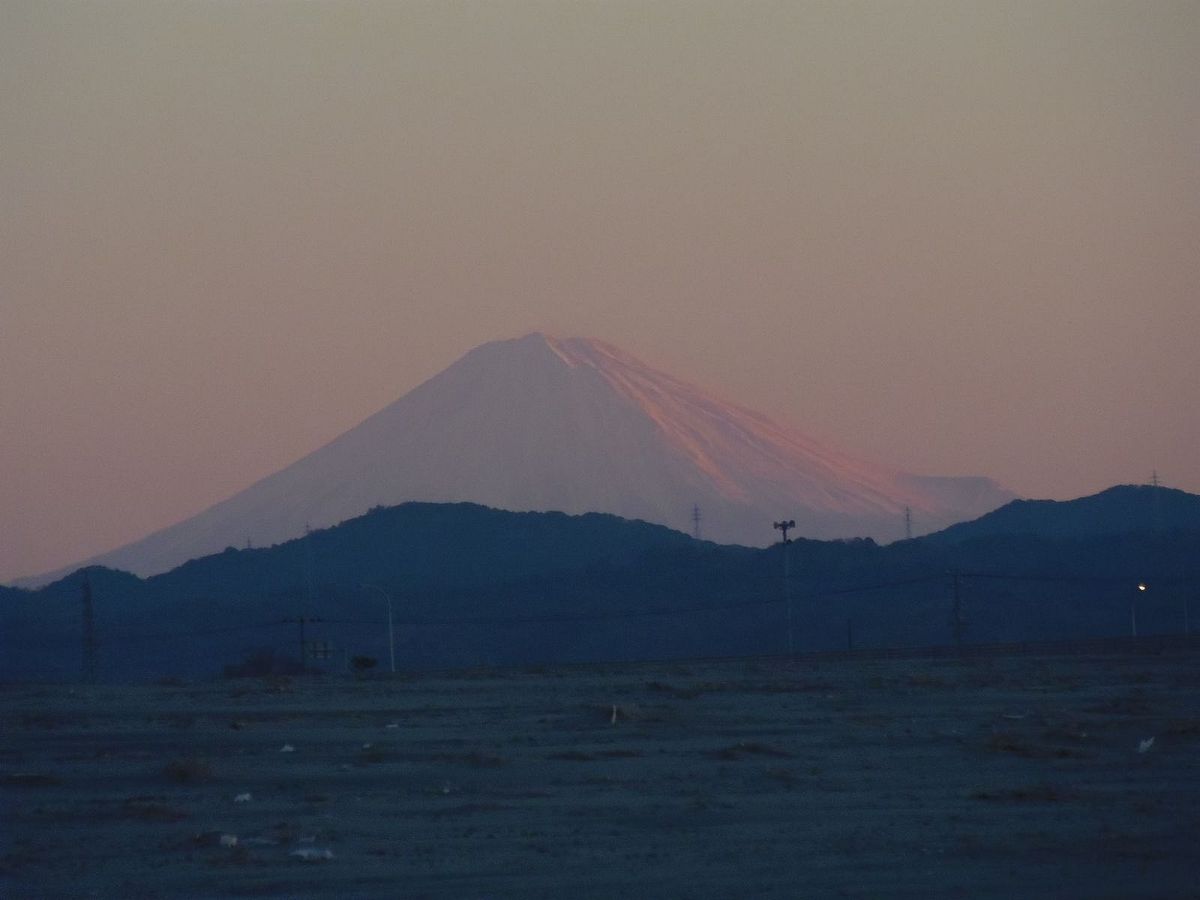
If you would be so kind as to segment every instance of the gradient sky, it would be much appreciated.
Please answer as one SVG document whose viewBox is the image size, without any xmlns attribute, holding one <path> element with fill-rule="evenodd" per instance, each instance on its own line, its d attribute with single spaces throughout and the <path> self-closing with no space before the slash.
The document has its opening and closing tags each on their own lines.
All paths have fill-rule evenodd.
<svg viewBox="0 0 1200 900">
<path fill-rule="evenodd" d="M 606 339 L 659 366 L 867 456 L 926 474 L 987 474 L 1026 496 L 1066 498 L 1160 474 L 1165 484 L 1200 491 L 1200 2 L 1187 2 L 619 2 L 134 2 L 130 3 L 0 2 L 0 581 L 71 563 L 193 514 L 326 442 L 483 342 L 536 330 Z"/>
</svg>

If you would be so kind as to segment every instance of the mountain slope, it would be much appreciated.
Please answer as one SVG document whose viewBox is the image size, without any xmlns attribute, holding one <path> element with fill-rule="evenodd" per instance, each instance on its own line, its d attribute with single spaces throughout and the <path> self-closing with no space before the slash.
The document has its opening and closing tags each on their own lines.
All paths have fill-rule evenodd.
<svg viewBox="0 0 1200 900">
<path fill-rule="evenodd" d="M 89 562 L 146 574 L 164 571 L 188 559 L 247 541 L 266 546 L 359 515 L 372 506 L 410 501 L 471 502 L 509 510 L 599 511 L 684 528 L 694 504 L 702 508 L 704 536 L 719 541 L 762 545 L 774 538 L 770 522 L 782 516 L 796 519 L 798 533 L 810 537 L 872 536 L 887 541 L 901 536 L 903 509 L 909 507 L 925 530 L 982 514 L 1014 496 L 984 479 L 932 478 L 908 474 L 853 458 L 749 410 L 716 399 L 601 342 L 583 339 L 560 340 L 534 334 L 482 345 L 433 378 L 317 451 L 198 515 Z"/>
<path fill-rule="evenodd" d="M 786 652 L 792 618 L 797 651 L 951 644 L 956 640 L 952 625 L 959 601 L 970 643 L 1117 636 L 1130 631 L 1130 600 L 1136 597 L 1139 635 L 1181 635 L 1200 580 L 1195 531 L 1147 531 L 1079 538 L 998 535 L 952 544 L 927 538 L 881 546 L 869 541 L 793 541 L 789 545 L 790 592 L 782 584 L 783 544 L 761 549 L 712 544 L 659 526 L 601 514 L 506 512 L 468 504 L 411 503 L 370 513 L 270 548 L 226 550 L 144 580 L 123 572 L 91 567 L 36 591 L 0 590 L 0 680 L 78 678 L 83 657 L 82 581 L 89 580 L 100 675 L 107 680 L 171 675 L 208 676 L 261 651 L 297 663 L 300 639 L 323 642 L 334 648 L 321 668 L 342 672 L 353 654 L 389 659 L 388 608 L 392 611 L 398 661 L 406 669 L 567 661 L 645 659 Z"/>
<path fill-rule="evenodd" d="M 1147 532 L 1178 530 L 1200 531 L 1200 497 L 1180 490 L 1144 485 L 1123 485 L 1110 488 L 1097 494 L 1068 501 L 1036 500 L 1016 500 L 975 520 L 954 525 L 927 538 L 933 542 L 956 543 L 985 537 L 1027 535 L 1050 538 L 1074 538 Z"/>
</svg>

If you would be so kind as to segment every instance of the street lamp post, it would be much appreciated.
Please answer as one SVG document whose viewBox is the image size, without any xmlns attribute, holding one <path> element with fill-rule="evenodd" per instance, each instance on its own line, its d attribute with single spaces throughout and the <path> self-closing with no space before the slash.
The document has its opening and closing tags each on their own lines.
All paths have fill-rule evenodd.
<svg viewBox="0 0 1200 900">
<path fill-rule="evenodd" d="M 1137 592 L 1131 599 L 1131 636 L 1135 639 L 1137 636 L 1136 605 L 1138 594 L 1146 591 L 1147 587 L 1144 582 L 1140 582 L 1137 586 Z"/>
<path fill-rule="evenodd" d="M 388 627 L 389 652 L 390 662 L 390 670 L 393 675 L 396 671 L 394 637 L 392 597 L 386 590 L 376 585 L 370 584 L 361 584 L 362 589 L 378 591 L 385 599 L 387 603 Z"/>
</svg>

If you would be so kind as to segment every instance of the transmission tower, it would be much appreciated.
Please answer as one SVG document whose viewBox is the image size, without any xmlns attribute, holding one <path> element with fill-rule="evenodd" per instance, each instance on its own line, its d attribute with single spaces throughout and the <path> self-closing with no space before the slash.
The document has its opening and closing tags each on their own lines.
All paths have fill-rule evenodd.
<svg viewBox="0 0 1200 900">
<path fill-rule="evenodd" d="M 910 506 L 906 506 L 904 510 L 905 532 L 905 536 L 906 540 L 912 540 L 912 515 Z"/>
<path fill-rule="evenodd" d="M 691 515 L 691 520 L 693 524 L 693 537 L 698 540 L 701 538 L 701 511 L 699 505 L 694 505 Z"/>
<path fill-rule="evenodd" d="M 81 587 L 82 595 L 82 676 L 85 681 L 92 682 L 96 679 L 98 664 L 98 645 L 95 628 L 92 590 L 89 577 L 85 574 Z"/>
</svg>

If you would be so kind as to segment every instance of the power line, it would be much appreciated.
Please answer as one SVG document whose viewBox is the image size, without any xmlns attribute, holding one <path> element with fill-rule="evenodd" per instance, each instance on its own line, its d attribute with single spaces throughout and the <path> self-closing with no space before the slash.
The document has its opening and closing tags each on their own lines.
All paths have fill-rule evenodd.
<svg viewBox="0 0 1200 900">
<path fill-rule="evenodd" d="M 774 606 L 787 602 L 788 598 L 773 598 L 650 609 L 619 609 L 580 614 L 550 614 L 506 617 L 490 616 L 396 620 L 396 625 L 411 627 L 443 627 L 508 626 L 554 623 L 560 624 L 675 617 L 699 613 L 735 611 Z M 329 619 L 299 616 L 278 620 L 181 631 L 137 632 L 119 628 L 105 630 L 106 635 L 123 642 L 162 641 L 208 637 L 281 627 L 292 624 L 299 625 L 302 660 L 306 657 L 306 625 L 318 623 L 333 626 L 379 626 L 382 622 L 372 619 Z M 1141 579 L 1129 576 L 1088 576 L 1065 574 L 984 572 L 961 570 L 952 573 L 955 583 L 967 579 L 1116 586 L 1139 584 Z M 899 579 L 805 592 L 799 599 L 810 601 L 910 586 L 943 580 L 945 572 Z M 98 665 L 98 639 L 95 624 L 90 581 L 85 577 L 82 587 L 83 623 L 82 665 L 84 677 L 94 676 Z M 1194 576 L 1154 578 L 1153 583 L 1165 586 L 1195 583 Z M 955 623 L 960 623 L 960 601 L 956 606 Z"/>
<path fill-rule="evenodd" d="M 578 622 L 675 616 L 699 612 L 729 611 L 782 604 L 784 599 L 774 598 L 719 604 L 709 604 L 646 610 L 612 610 L 581 615 L 549 615 L 514 617 L 483 617 L 432 619 L 397 619 L 395 624 L 406 627 L 441 627 L 461 625 L 505 625 Z M 893 581 L 806 593 L 801 599 L 812 600 L 936 581 L 942 579 L 945 575 L 937 574 Z M 380 620 L 326 619 L 325 624 L 377 626 L 383 624 Z"/>
<path fill-rule="evenodd" d="M 184 632 L 172 632 L 142 633 L 119 629 L 106 629 L 106 634 L 120 638 L 125 641 L 168 640 L 182 638 L 201 637 L 231 634 L 240 632 L 265 628 L 277 628 L 290 623 L 277 621 L 262 623 L 256 623 L 191 630 Z"/>
</svg>

